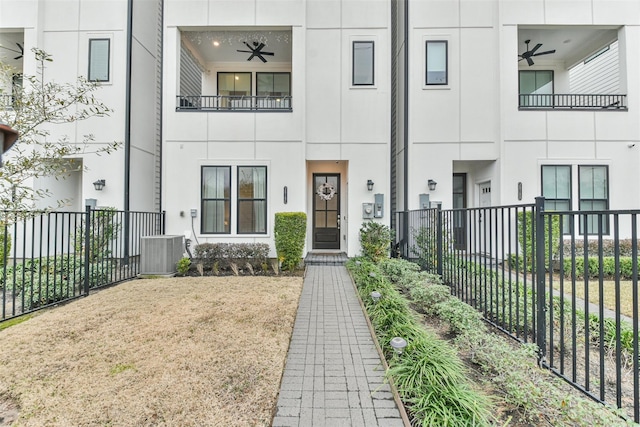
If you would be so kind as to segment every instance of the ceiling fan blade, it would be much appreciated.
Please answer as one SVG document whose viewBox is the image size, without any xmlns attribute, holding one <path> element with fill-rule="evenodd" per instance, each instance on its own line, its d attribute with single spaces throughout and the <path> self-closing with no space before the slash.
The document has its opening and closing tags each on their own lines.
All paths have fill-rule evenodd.
<svg viewBox="0 0 640 427">
<path fill-rule="evenodd" d="M 547 51 L 543 52 L 537 53 L 531 56 L 538 56 L 543 55 L 552 54 L 556 52 L 555 48 L 554 50 Z"/>
<path fill-rule="evenodd" d="M 265 47 L 265 44 L 264 43 L 260 43 L 256 48 L 258 50 L 260 50 Z"/>
<path fill-rule="evenodd" d="M 241 50 L 237 50 L 237 52 L 248 53 L 253 53 L 253 51 Z"/>
<path fill-rule="evenodd" d="M 272 52 L 260 52 L 261 55 L 265 55 L 274 56 L 274 53 Z"/>
<path fill-rule="evenodd" d="M 24 55 L 20 55 L 15 57 L 14 56 L 14 60 L 17 60 L 22 58 L 23 56 Z"/>
<path fill-rule="evenodd" d="M 535 53 L 542 45 L 543 44 L 539 43 L 530 51 L 530 55 L 534 55 Z"/>
<path fill-rule="evenodd" d="M 260 60 L 264 63 L 268 62 L 267 61 L 261 54 L 259 54 L 257 55 Z"/>
<path fill-rule="evenodd" d="M 529 57 L 526 58 L 526 59 L 529 66 L 535 65 L 534 64 L 533 60 Z"/>
</svg>

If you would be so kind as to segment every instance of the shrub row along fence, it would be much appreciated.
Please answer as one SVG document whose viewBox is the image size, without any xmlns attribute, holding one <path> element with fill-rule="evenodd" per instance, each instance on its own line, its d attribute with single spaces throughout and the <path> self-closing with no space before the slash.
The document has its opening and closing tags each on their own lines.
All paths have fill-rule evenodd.
<svg viewBox="0 0 640 427">
<path fill-rule="evenodd" d="M 595 400 L 620 408 L 624 416 L 640 423 L 640 363 L 638 347 L 639 300 L 638 289 L 638 218 L 640 211 L 544 211 L 544 198 L 537 198 L 535 204 L 448 210 L 430 209 L 396 213 L 397 230 L 394 249 L 397 255 L 420 264 L 423 269 L 441 275 L 453 294 L 480 311 L 488 322 L 521 342 L 533 342 L 539 347 L 539 363 L 567 381 Z"/>
<path fill-rule="evenodd" d="M 85 212 L 22 212 L 0 211 L 0 321 L 2 321 L 64 301 L 88 295 L 90 289 L 113 284 L 136 277 L 140 271 L 140 237 L 164 234 L 164 213 L 121 211 L 110 209 L 95 210 L 88 207 Z"/>
</svg>

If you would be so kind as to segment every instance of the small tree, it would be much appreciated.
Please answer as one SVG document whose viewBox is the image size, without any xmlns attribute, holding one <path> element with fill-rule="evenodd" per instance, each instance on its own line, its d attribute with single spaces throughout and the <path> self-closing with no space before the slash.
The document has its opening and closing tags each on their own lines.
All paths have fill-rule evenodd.
<svg viewBox="0 0 640 427">
<path fill-rule="evenodd" d="M 45 80 L 46 63 L 52 62 L 52 57 L 43 50 L 35 48 L 32 51 L 38 64 L 38 71 L 36 76 L 22 76 L 23 85 L 12 84 L 11 96 L 0 96 L 0 120 L 19 132 L 20 137 L 4 160 L 3 166 L 0 170 L 0 202 L 4 209 L 20 211 L 31 209 L 34 201 L 49 195 L 49 190 L 34 190 L 30 184 L 31 178 L 46 177 L 65 178 L 73 171 L 81 168 L 72 157 L 82 154 L 93 153 L 97 154 L 110 153 L 121 145 L 115 142 L 95 147 L 89 143 L 94 140 L 93 134 L 84 135 L 82 141 L 70 142 L 66 136 L 54 142 L 49 139 L 51 126 L 72 123 L 95 117 L 109 116 L 111 110 L 105 104 L 97 100 L 94 95 L 99 87 L 97 83 L 88 81 L 82 77 L 78 77 L 75 83 L 59 83 Z M 0 62 L 0 82 L 10 82 L 17 72 L 9 66 Z"/>
</svg>

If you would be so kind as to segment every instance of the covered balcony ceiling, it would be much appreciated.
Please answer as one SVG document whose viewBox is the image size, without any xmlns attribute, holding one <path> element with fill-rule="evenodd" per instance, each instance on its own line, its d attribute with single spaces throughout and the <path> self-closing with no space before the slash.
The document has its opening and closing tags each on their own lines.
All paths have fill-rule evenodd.
<svg viewBox="0 0 640 427">
<path fill-rule="evenodd" d="M 567 69 L 572 67 L 600 49 L 617 40 L 619 27 L 615 26 L 518 26 L 518 56 L 527 50 L 525 41 L 530 39 L 529 49 L 533 49 L 538 43 L 542 44 L 538 52 L 550 51 L 555 49 L 555 53 L 534 58 L 535 62 L 544 60 L 563 61 Z M 526 67 L 526 62 L 522 60 L 521 64 Z"/>
<path fill-rule="evenodd" d="M 182 38 L 188 45 L 192 47 L 205 62 L 246 62 L 255 51 L 256 53 L 250 61 L 254 63 L 261 63 L 265 61 L 269 63 L 291 63 L 292 53 L 292 46 L 291 29 L 284 27 L 191 27 L 187 28 L 181 28 Z"/>
<path fill-rule="evenodd" d="M 22 70 L 24 43 L 24 36 L 22 31 L 0 31 L 0 60 L 3 64 L 8 65 L 20 71 Z"/>
</svg>

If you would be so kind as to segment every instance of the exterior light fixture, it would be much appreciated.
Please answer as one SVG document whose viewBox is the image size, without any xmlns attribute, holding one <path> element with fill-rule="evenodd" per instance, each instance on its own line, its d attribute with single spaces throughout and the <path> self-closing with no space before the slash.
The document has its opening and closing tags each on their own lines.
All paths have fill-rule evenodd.
<svg viewBox="0 0 640 427">
<path fill-rule="evenodd" d="M 93 183 L 94 187 L 96 191 L 102 191 L 105 186 L 106 183 L 104 179 L 100 179 L 94 182 Z"/>
<path fill-rule="evenodd" d="M 432 179 L 429 179 L 428 182 L 428 187 L 430 191 L 434 191 L 436 188 L 437 182 Z"/>
<path fill-rule="evenodd" d="M 370 178 L 367 182 L 367 187 L 368 191 L 372 191 L 373 189 L 374 183 Z"/>
<path fill-rule="evenodd" d="M 370 295 L 375 304 L 376 303 L 380 300 L 381 295 L 382 294 L 377 291 L 372 291 Z"/>
<path fill-rule="evenodd" d="M 407 345 L 407 341 L 404 339 L 400 337 L 394 337 L 390 342 L 391 347 L 393 348 L 396 353 L 396 354 L 401 355 L 404 349 Z"/>
</svg>

